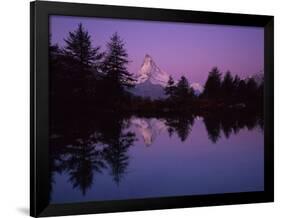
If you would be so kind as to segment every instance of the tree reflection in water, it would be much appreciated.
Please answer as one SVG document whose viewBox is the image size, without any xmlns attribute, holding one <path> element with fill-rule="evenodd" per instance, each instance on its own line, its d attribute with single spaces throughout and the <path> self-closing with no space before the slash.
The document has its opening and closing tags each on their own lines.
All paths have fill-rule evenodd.
<svg viewBox="0 0 281 218">
<path fill-rule="evenodd" d="M 52 189 L 52 184 L 55 182 L 53 178 L 54 173 L 66 173 L 68 180 L 72 185 L 73 189 L 79 189 L 84 196 L 94 186 L 96 174 L 109 171 L 113 181 L 118 185 L 121 183 L 129 164 L 129 150 L 134 144 L 137 139 L 136 136 L 137 131 L 141 134 L 145 145 L 152 145 L 160 133 L 164 131 L 171 137 L 177 137 L 183 142 L 187 140 L 192 130 L 195 119 L 198 115 L 204 124 L 209 138 L 212 143 L 217 143 L 224 133 L 225 138 L 229 138 L 233 134 L 238 134 L 241 129 L 246 128 L 250 130 L 258 126 L 263 130 L 263 118 L 261 114 L 248 113 L 247 111 L 229 111 L 217 113 L 216 115 L 203 114 L 197 115 L 192 114 L 177 116 L 170 116 L 158 118 L 121 116 L 116 114 L 111 114 L 85 113 L 84 119 L 77 120 L 72 117 L 82 117 L 74 114 L 56 113 L 61 116 L 55 118 L 52 122 L 51 128 L 50 143 L 51 158 L 50 165 L 51 170 L 50 189 Z"/>
<path fill-rule="evenodd" d="M 92 116 L 92 119 L 86 119 L 76 120 L 72 119 L 73 113 L 70 118 L 68 115 L 56 119 L 56 129 L 53 129 L 50 137 L 51 145 L 51 166 L 52 176 L 54 172 L 61 173 L 67 173 L 69 180 L 73 187 L 79 189 L 83 195 L 92 187 L 97 173 L 101 173 L 107 168 L 109 168 L 114 181 L 119 184 L 123 174 L 124 174 L 129 163 L 129 157 L 127 153 L 130 146 L 132 146 L 135 139 L 135 134 L 131 132 L 124 132 L 124 128 L 126 124 L 126 120 L 117 116 L 104 115 L 102 116 Z"/>
<path fill-rule="evenodd" d="M 189 115 L 174 117 L 166 118 L 166 124 L 168 127 L 168 131 L 170 136 L 172 136 L 175 132 L 177 135 L 183 143 L 186 140 L 190 133 L 192 129 L 192 127 L 194 123 L 194 115 L 190 114 Z"/>
<path fill-rule="evenodd" d="M 207 114 L 203 115 L 203 120 L 210 140 L 214 143 L 216 143 L 221 137 L 222 132 L 228 140 L 231 134 L 238 134 L 241 129 L 246 128 L 249 130 L 251 130 L 258 126 L 263 130 L 263 115 L 258 113 L 255 113 L 247 111 L 239 110 L 235 110 L 237 111 L 221 111 L 217 113 L 213 113 L 212 115 Z"/>
</svg>

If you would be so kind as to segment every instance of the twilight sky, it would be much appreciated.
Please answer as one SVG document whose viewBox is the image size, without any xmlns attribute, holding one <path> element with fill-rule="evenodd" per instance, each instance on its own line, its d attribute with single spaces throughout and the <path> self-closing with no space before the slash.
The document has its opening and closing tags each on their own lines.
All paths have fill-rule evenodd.
<svg viewBox="0 0 281 218">
<path fill-rule="evenodd" d="M 125 42 L 130 61 L 128 68 L 131 73 L 136 73 L 142 64 L 145 54 L 149 54 L 153 59 L 161 70 L 165 71 L 177 79 L 183 74 L 189 79 L 191 83 L 198 82 L 203 85 L 211 68 L 216 66 L 223 72 L 229 70 L 243 78 L 258 72 L 264 69 L 264 45 L 263 47 L 264 35 L 263 28 L 257 27 L 247 27 L 222 25 L 192 24 L 169 22 L 146 21 L 100 18 L 92 18 L 61 16 L 50 16 L 50 31 L 52 38 L 52 43 L 57 43 L 61 46 L 65 45 L 63 39 L 67 37 L 69 31 L 75 30 L 80 22 L 87 29 L 91 36 L 93 46 L 101 46 L 102 50 L 106 50 L 106 43 L 114 32 L 118 32 L 121 37 Z"/>
</svg>

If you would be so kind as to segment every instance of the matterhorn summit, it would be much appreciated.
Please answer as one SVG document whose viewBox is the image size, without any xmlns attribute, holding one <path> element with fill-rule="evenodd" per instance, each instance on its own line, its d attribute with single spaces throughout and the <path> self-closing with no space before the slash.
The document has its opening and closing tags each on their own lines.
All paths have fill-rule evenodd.
<svg viewBox="0 0 281 218">
<path fill-rule="evenodd" d="M 146 54 L 144 58 L 143 62 L 139 70 L 135 75 L 134 78 L 135 82 L 134 83 L 135 87 L 132 89 L 130 89 L 130 92 L 137 96 L 148 97 L 152 99 L 161 99 L 166 98 L 165 94 L 164 89 L 168 84 L 168 83 L 170 76 L 167 72 L 161 70 L 154 61 L 150 55 Z M 198 83 L 194 83 L 190 85 L 193 88 L 196 95 L 200 95 L 203 91 L 203 87 Z M 178 81 L 175 80 L 176 85 Z"/>
<path fill-rule="evenodd" d="M 136 84 L 140 84 L 145 82 L 148 81 L 152 84 L 155 85 L 160 85 L 164 88 L 167 84 L 169 79 L 169 74 L 161 70 L 155 63 L 150 55 L 146 54 L 143 62 L 140 69 L 136 75 Z"/>
</svg>

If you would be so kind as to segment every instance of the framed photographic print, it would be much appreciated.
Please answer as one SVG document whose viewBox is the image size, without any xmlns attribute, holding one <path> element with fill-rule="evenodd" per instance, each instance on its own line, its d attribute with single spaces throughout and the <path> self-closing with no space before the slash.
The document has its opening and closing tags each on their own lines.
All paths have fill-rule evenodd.
<svg viewBox="0 0 281 218">
<path fill-rule="evenodd" d="M 269 16 L 128 7 L 37 1 L 31 3 L 31 143 L 30 216 L 49 216 L 188 207 L 267 202 L 272 202 L 274 194 L 273 173 L 273 26 L 273 17 Z"/>
</svg>

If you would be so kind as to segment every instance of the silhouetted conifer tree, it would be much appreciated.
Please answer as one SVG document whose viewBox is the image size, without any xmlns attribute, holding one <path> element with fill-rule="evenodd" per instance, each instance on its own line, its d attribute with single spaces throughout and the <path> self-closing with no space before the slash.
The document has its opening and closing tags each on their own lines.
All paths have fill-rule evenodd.
<svg viewBox="0 0 281 218">
<path fill-rule="evenodd" d="M 237 92 L 238 100 L 239 102 L 243 102 L 245 101 L 246 93 L 246 82 L 244 80 L 240 80 L 239 84 L 238 85 Z"/>
<path fill-rule="evenodd" d="M 248 104 L 248 105 L 252 104 L 252 105 L 258 102 L 259 101 L 258 96 L 258 85 L 254 78 L 250 78 L 246 83 L 246 94 L 245 92 L 246 97 L 246 101 Z"/>
<path fill-rule="evenodd" d="M 236 74 L 233 80 L 233 99 L 235 102 L 239 102 L 240 98 L 239 93 L 239 85 L 241 81 L 240 77 L 237 75 Z"/>
<path fill-rule="evenodd" d="M 203 95 L 204 97 L 209 98 L 217 98 L 220 96 L 221 92 L 221 74 L 218 69 L 217 67 L 214 67 L 209 73 L 207 80 L 205 84 Z"/>
<path fill-rule="evenodd" d="M 128 56 L 127 51 L 126 51 L 124 42 L 121 40 L 120 36 L 116 33 L 115 32 L 111 38 L 110 37 L 110 41 L 107 45 L 107 52 L 103 65 L 103 69 L 104 77 L 107 83 L 108 92 L 111 92 L 108 94 L 115 95 L 120 95 L 124 94 L 125 89 L 128 88 L 133 87 L 133 82 L 134 80 L 132 76 L 128 71 L 127 68 L 128 60 Z"/>
<path fill-rule="evenodd" d="M 192 94 L 191 88 L 188 81 L 186 77 L 182 76 L 179 81 L 177 85 L 176 86 L 174 93 L 174 98 L 177 103 L 180 103 L 185 104 L 189 102 L 192 98 L 193 97 Z"/>
<path fill-rule="evenodd" d="M 87 97 L 93 97 L 94 88 L 99 67 L 100 69 L 101 60 L 103 56 L 103 52 L 100 52 L 100 47 L 92 47 L 91 37 L 88 32 L 80 22 L 77 29 L 69 33 L 68 37 L 64 40 L 66 45 L 63 50 L 65 56 L 66 68 L 68 72 L 68 79 L 72 80 L 73 89 L 72 91 L 78 95 L 80 99 Z"/>
<path fill-rule="evenodd" d="M 173 98 L 175 93 L 176 86 L 174 81 L 172 77 L 173 76 L 170 76 L 166 87 L 164 88 L 165 94 L 166 95 L 167 95 L 169 99 Z"/>
<path fill-rule="evenodd" d="M 75 60 L 80 64 L 81 70 L 85 70 L 85 68 L 97 67 L 100 61 L 104 54 L 100 52 L 100 47 L 93 47 L 91 41 L 91 37 L 88 32 L 88 31 L 84 29 L 83 25 L 80 22 L 77 29 L 73 32 L 69 32 L 68 38 L 64 39 L 66 45 L 64 48 L 64 52 Z"/>
<path fill-rule="evenodd" d="M 227 71 L 221 84 L 221 93 L 226 100 L 228 100 L 232 98 L 234 93 L 235 88 L 234 87 L 234 81 L 232 76 L 230 72 L 231 71 Z"/>
</svg>

